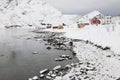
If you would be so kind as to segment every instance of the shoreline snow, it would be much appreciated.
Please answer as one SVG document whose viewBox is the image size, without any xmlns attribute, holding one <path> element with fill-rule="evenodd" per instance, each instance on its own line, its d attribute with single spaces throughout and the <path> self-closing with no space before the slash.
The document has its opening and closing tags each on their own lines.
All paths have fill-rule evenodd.
<svg viewBox="0 0 120 80">
<path fill-rule="evenodd" d="M 118 29 L 120 25 L 117 25 L 114 31 L 113 29 L 112 31 L 111 26 L 107 25 L 108 26 L 100 25 L 98 26 L 88 26 L 84 28 L 80 29 L 75 29 L 67 30 L 65 35 L 70 38 L 72 38 L 86 40 L 90 41 L 94 43 L 102 46 L 105 47 L 107 46 L 111 48 L 111 50 L 115 52 L 116 54 L 120 54 L 120 48 L 119 50 L 120 46 L 120 41 L 119 43 L 120 39 L 120 35 L 119 37 L 120 33 L 119 31 L 120 29 Z M 107 29 L 108 27 L 108 31 Z"/>
<path fill-rule="evenodd" d="M 74 80 L 80 80 L 78 79 L 83 80 L 115 80 L 119 79 L 120 75 L 120 65 L 118 63 L 120 62 L 119 57 L 120 56 L 113 54 L 115 53 L 109 50 L 104 50 L 104 51 L 90 44 L 86 44 L 83 40 L 83 42 L 77 42 L 74 44 L 75 46 L 74 50 L 77 54 L 77 56 L 81 63 L 82 63 L 84 64 L 78 65 L 70 70 L 65 76 L 61 77 L 58 77 L 54 80 L 71 80 L 70 78 L 71 76 L 75 78 Z M 86 70 L 84 71 L 85 73 L 86 74 L 81 74 L 81 70 Z"/>
<path fill-rule="evenodd" d="M 87 40 L 103 47 L 107 47 L 106 46 L 110 47 L 110 50 L 105 50 L 105 51 L 94 46 L 95 45 L 85 44 L 80 42 L 76 42 L 74 43 L 75 47 L 73 50 L 77 53 L 77 57 L 79 60 L 85 64 L 88 62 L 91 63 L 89 64 L 95 63 L 91 66 L 96 68 L 96 71 L 89 72 L 91 73 L 87 75 L 82 75 L 82 77 L 78 76 L 74 75 L 76 74 L 80 71 L 77 70 L 81 70 L 81 66 L 76 67 L 71 69 L 69 73 L 62 77 L 58 76 L 55 80 L 62 80 L 60 79 L 66 80 L 70 80 L 70 76 L 74 76 L 75 78 L 75 80 L 78 80 L 79 77 L 83 80 L 86 80 L 84 79 L 86 76 L 90 78 L 87 79 L 98 80 L 116 80 L 120 78 L 120 65 L 118 64 L 120 61 L 120 48 L 119 50 L 120 44 L 120 35 L 119 37 L 120 31 L 119 33 L 120 28 L 119 27 L 120 25 L 97 25 L 99 26 L 94 25 L 90 25 L 83 28 L 77 28 L 73 27 L 69 28 L 66 28 L 62 30 L 55 30 L 51 29 L 46 31 L 59 32 L 65 32 L 64 36 L 68 37 L 66 38 L 79 39 L 84 41 L 88 41 Z M 83 67 L 85 68 L 86 66 L 84 65 Z M 74 26 L 76 26 L 75 24 Z"/>
<path fill-rule="evenodd" d="M 74 77 L 74 80 L 80 80 L 78 79 L 82 80 L 116 80 L 120 78 L 120 65 L 118 64 L 120 61 L 120 55 L 115 54 L 113 51 L 109 50 L 103 50 L 94 46 L 94 45 L 89 44 L 91 43 L 86 43 L 86 41 L 81 41 L 79 42 L 74 42 L 75 47 L 73 49 L 77 54 L 77 59 L 78 57 L 79 61 L 83 63 L 82 65 L 78 65 L 70 70 L 65 76 L 61 77 L 60 76 L 55 79 L 56 80 L 71 80 L 70 78 L 71 76 Z M 85 73 L 86 74 L 81 74 L 81 70 L 85 70 Z M 86 69 L 87 69 L 88 69 L 87 72 Z M 89 70 L 90 68 L 92 70 Z M 94 68 L 95 70 L 92 69 Z M 87 79 L 86 78 L 87 76 Z"/>
<path fill-rule="evenodd" d="M 112 51 L 113 51 L 117 54 L 120 54 L 120 48 L 119 50 L 120 46 L 120 31 L 119 33 L 120 29 L 120 25 L 97 25 L 99 26 L 93 25 L 86 26 L 83 28 L 77 28 L 77 25 L 75 24 L 73 25 L 69 28 L 64 28 L 66 29 L 60 30 L 48 29 L 45 31 L 60 32 L 65 32 L 65 35 L 63 35 L 69 38 L 78 39 L 85 40 L 85 41 L 87 40 L 99 45 L 103 46 L 101 47 L 106 47 L 106 46 L 110 47 Z"/>
</svg>

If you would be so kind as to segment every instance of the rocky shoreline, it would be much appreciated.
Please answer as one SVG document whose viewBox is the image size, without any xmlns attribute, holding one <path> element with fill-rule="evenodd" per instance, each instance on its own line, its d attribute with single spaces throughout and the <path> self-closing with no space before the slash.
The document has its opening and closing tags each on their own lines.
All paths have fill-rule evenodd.
<svg viewBox="0 0 120 80">
<path fill-rule="evenodd" d="M 42 36 L 44 41 L 46 41 L 48 46 L 50 45 L 54 46 L 54 48 L 61 50 L 70 50 L 74 53 L 72 54 L 77 56 L 79 60 L 78 62 L 69 64 L 61 68 L 61 69 L 57 74 L 54 70 L 50 70 L 44 77 L 45 80 L 47 79 L 50 80 L 81 80 L 112 80 L 118 80 L 119 76 L 109 75 L 111 74 L 105 74 L 110 71 L 112 70 L 107 70 L 103 69 L 106 67 L 105 64 L 106 60 L 115 58 L 114 59 L 118 58 L 110 49 L 110 47 L 103 47 L 99 45 L 93 43 L 89 41 L 86 41 L 78 39 L 71 39 L 64 36 L 62 35 L 65 33 L 59 32 L 47 32 L 41 31 L 43 32 L 36 32 L 39 33 L 45 33 L 48 35 Z M 29 80 L 38 80 L 40 79 L 38 76 L 38 79 L 34 79 L 30 78 Z M 48 76 L 49 72 L 51 72 L 51 75 Z M 47 49 L 50 49 L 50 47 L 47 47 Z M 53 75 L 54 75 L 54 77 L 50 76 Z M 72 41 L 72 45 L 70 44 Z M 111 67 L 108 65 L 107 65 L 107 66 Z M 114 70 L 114 67 L 113 68 Z M 48 78 L 45 78 L 46 77 Z"/>
<path fill-rule="evenodd" d="M 61 32 L 57 32 L 41 31 L 32 31 L 38 34 L 33 39 L 37 41 L 40 41 L 41 39 L 47 43 L 44 45 L 47 45 L 46 49 L 51 50 L 51 46 L 55 48 L 53 49 L 62 50 L 68 50 L 72 51 L 74 56 L 77 54 L 73 52 L 73 43 L 72 39 L 67 38 L 64 36 L 62 35 L 65 34 Z M 45 69 L 45 71 L 45 72 L 39 74 L 39 76 L 34 76 L 31 78 L 28 79 L 31 80 L 40 80 L 38 79 L 42 80 L 40 79 L 45 80 L 53 80 L 58 76 L 65 76 L 63 75 L 67 74 L 68 70 L 69 72 L 71 68 L 72 70 L 72 67 L 75 67 L 77 63 L 76 61 L 76 63 L 72 63 L 65 66 L 64 67 L 60 65 L 57 66 L 56 67 L 60 66 L 58 67 L 60 68 L 54 69 L 53 67 L 53 70 Z M 70 60 L 73 58 L 69 55 L 58 55 L 58 58 L 55 58 L 55 61 L 59 61 Z M 30 38 L 27 38 L 28 41 Z M 42 70 L 39 72 L 44 71 L 44 70 L 43 70 Z M 38 52 L 34 52 L 32 53 L 36 53 Z M 39 35 L 39 34 L 41 34 L 43 35 Z"/>
<path fill-rule="evenodd" d="M 104 47 L 103 49 L 103 47 L 96 44 L 92 43 L 88 41 L 82 41 L 82 40 L 78 42 L 74 42 L 75 47 L 73 49 L 74 52 L 77 53 L 77 57 L 82 64 L 77 64 L 77 66 L 71 69 L 65 76 L 61 77 L 60 76 L 55 79 L 56 80 L 62 80 L 60 79 L 65 80 L 119 80 L 120 75 L 118 74 L 120 69 L 119 70 L 119 65 L 115 62 L 119 62 L 119 56 L 114 54 L 114 52 L 109 49 L 111 48 L 107 47 Z"/>
</svg>

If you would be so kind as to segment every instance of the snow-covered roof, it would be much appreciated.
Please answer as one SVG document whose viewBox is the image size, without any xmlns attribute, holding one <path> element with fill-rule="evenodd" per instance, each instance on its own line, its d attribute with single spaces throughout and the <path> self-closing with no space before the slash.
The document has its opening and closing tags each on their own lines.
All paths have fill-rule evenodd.
<svg viewBox="0 0 120 80">
<path fill-rule="evenodd" d="M 90 23 L 90 20 L 87 18 L 82 17 L 82 18 L 79 19 L 79 23 Z"/>
<path fill-rule="evenodd" d="M 96 10 L 92 12 L 91 12 L 84 16 L 82 17 L 86 18 L 91 19 L 99 15 L 103 15 L 98 11 Z"/>
</svg>

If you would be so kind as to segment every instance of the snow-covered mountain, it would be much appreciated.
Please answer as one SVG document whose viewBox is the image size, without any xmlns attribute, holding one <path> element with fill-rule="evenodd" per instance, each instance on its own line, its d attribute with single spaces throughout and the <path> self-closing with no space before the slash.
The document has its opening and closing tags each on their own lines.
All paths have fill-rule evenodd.
<svg viewBox="0 0 120 80">
<path fill-rule="evenodd" d="M 43 22 L 44 23 L 49 23 L 55 25 L 61 25 L 62 23 L 69 24 L 67 25 L 74 23 L 75 21 L 76 23 L 79 18 L 79 16 L 77 15 L 63 15 L 60 11 L 53 7 L 48 3 L 44 0 L 1 0 L 0 3 L 0 17 L 1 15 L 0 22 L 1 22 L 0 25 L 4 26 L 7 25 L 22 25 L 27 26 L 25 25 L 41 26 L 39 25 Z"/>
<path fill-rule="evenodd" d="M 68 25 L 74 24 L 74 23 L 78 22 L 78 20 L 82 17 L 78 15 L 71 15 L 65 14 L 67 15 L 63 15 L 61 18 L 63 24 L 64 23 Z"/>
<path fill-rule="evenodd" d="M 18 5 L 20 3 L 16 0 L 0 0 L 0 11 L 3 11 L 9 8 L 10 9 L 11 7 L 11 9 Z M 19 0 L 19 1 L 20 1 L 21 0 Z"/>
<path fill-rule="evenodd" d="M 46 21 L 48 22 L 52 20 L 54 20 L 62 16 L 62 13 L 53 7 L 49 4 L 44 1 L 46 0 L 18 0 L 20 1 L 16 0 L 3 0 L 3 1 L 1 0 L 0 9 L 0 16 L 1 14 L 3 18 L 0 19 L 0 20 L 3 24 L 4 25 L 19 24 L 25 25 L 27 24 L 38 25 L 42 22 Z"/>
</svg>

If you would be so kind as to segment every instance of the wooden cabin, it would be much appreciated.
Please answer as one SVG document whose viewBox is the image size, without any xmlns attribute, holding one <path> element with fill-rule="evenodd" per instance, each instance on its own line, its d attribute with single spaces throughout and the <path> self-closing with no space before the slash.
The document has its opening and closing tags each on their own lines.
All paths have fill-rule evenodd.
<svg viewBox="0 0 120 80">
<path fill-rule="evenodd" d="M 53 29 L 64 29 L 64 27 L 62 26 L 53 26 Z"/>
<path fill-rule="evenodd" d="M 6 30 L 7 29 L 11 28 L 11 26 L 5 26 Z"/>
<path fill-rule="evenodd" d="M 89 23 L 81 23 L 77 24 L 78 28 L 82 28 L 86 26 L 87 25 L 89 25 Z"/>
<path fill-rule="evenodd" d="M 64 27 L 62 26 L 58 26 L 58 29 L 64 29 Z"/>
<path fill-rule="evenodd" d="M 52 27 L 50 26 L 45 27 L 48 29 L 49 29 Z"/>
<path fill-rule="evenodd" d="M 53 26 L 53 29 L 58 29 L 58 26 Z"/>
<path fill-rule="evenodd" d="M 97 25 L 102 23 L 101 22 L 98 18 L 94 17 L 96 18 L 91 19 L 90 23 L 91 21 L 91 24 L 95 25 L 93 24 Z"/>
</svg>

